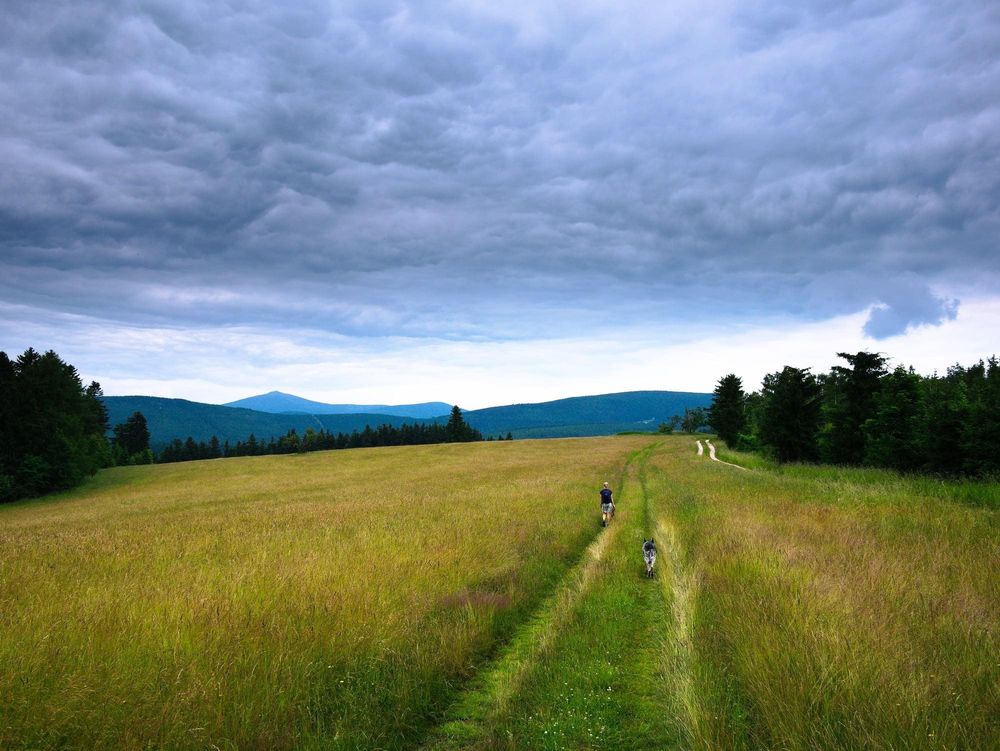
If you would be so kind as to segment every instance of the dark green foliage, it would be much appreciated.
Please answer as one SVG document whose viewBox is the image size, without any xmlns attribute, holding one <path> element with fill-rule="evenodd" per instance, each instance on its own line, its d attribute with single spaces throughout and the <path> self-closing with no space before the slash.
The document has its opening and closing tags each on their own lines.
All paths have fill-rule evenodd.
<svg viewBox="0 0 1000 751">
<path fill-rule="evenodd" d="M 908 370 L 900 366 L 882 379 L 880 390 L 874 405 L 874 415 L 864 423 L 865 445 L 864 464 L 893 468 L 901 470 L 917 470 L 921 464 L 921 455 L 919 442 L 921 409 L 921 379 L 912 369 Z"/>
<path fill-rule="evenodd" d="M 762 392 L 763 401 L 761 414 L 760 435 L 761 442 L 773 448 L 780 462 L 816 460 L 818 453 L 818 438 L 821 404 L 821 389 L 815 377 L 809 370 L 786 366 L 779 372 L 766 375 L 763 381 Z"/>
<path fill-rule="evenodd" d="M 734 374 L 729 374 L 720 379 L 713 393 L 713 402 L 708 411 L 708 421 L 718 435 L 731 447 L 737 446 L 739 442 L 739 437 L 746 427 L 746 415 L 745 406 L 746 396 L 743 391 L 741 379 Z"/>
<path fill-rule="evenodd" d="M 252 433 L 246 441 L 236 441 L 233 445 L 227 440 L 222 448 L 216 435 L 207 442 L 196 442 L 190 435 L 185 441 L 175 437 L 156 457 L 157 463 L 164 463 L 225 457 L 285 454 L 338 449 L 431 444 L 461 441 L 482 441 L 483 435 L 463 422 L 460 410 L 458 419 L 446 425 L 419 423 L 396 426 L 384 424 L 374 428 L 367 424 L 363 430 L 355 430 L 349 434 L 307 428 L 302 436 L 293 428 L 279 438 L 272 437 L 265 444 Z"/>
<path fill-rule="evenodd" d="M 780 461 L 810 461 L 818 458 L 832 462 L 886 467 L 904 471 L 920 471 L 940 474 L 997 477 L 1000 473 L 1000 363 L 995 356 L 968 367 L 952 366 L 945 375 L 925 377 L 901 366 L 887 373 L 884 355 L 862 352 L 852 355 L 839 353 L 852 367 L 834 367 L 831 372 L 815 379 L 806 372 L 791 367 L 765 377 L 762 391 L 745 397 L 746 429 L 737 437 L 742 449 L 766 448 L 774 452 Z"/>
<path fill-rule="evenodd" d="M 461 409 L 456 405 L 452 409 L 446 428 L 449 443 L 450 442 L 464 442 L 482 440 L 482 435 L 477 431 L 473 429 L 465 422 Z"/>
<path fill-rule="evenodd" d="M 84 388 L 75 368 L 62 360 L 51 350 L 42 355 L 30 348 L 14 361 L 0 351 L 0 500 L 10 500 L 72 487 L 110 461 L 106 438 L 107 416 L 102 404 L 100 386 L 95 382 Z"/>
<path fill-rule="evenodd" d="M 701 428 L 707 425 L 708 422 L 706 409 L 699 408 L 688 409 L 686 408 L 681 422 L 682 428 L 686 433 L 692 433 L 696 432 Z"/>
<path fill-rule="evenodd" d="M 964 373 L 967 386 L 967 416 L 962 441 L 964 455 L 963 470 L 969 473 L 1000 475 L 1000 364 L 996 357 L 990 357 L 985 365 L 981 362 Z"/>
<path fill-rule="evenodd" d="M 152 463 L 152 455 L 150 447 L 150 435 L 145 417 L 141 412 L 137 411 L 130 416 L 126 422 L 116 425 L 113 430 L 114 436 L 112 448 L 116 465 L 122 465 L 131 464 L 131 465 Z"/>
<path fill-rule="evenodd" d="M 823 402 L 823 429 L 820 440 L 821 455 L 824 461 L 836 464 L 860 464 L 865 458 L 865 433 L 863 429 L 865 422 L 874 416 L 882 379 L 886 373 L 886 358 L 881 354 L 861 351 L 853 355 L 841 352 L 836 355 L 847 361 L 851 367 L 834 366 L 828 375 L 821 377 L 824 395 Z"/>
</svg>

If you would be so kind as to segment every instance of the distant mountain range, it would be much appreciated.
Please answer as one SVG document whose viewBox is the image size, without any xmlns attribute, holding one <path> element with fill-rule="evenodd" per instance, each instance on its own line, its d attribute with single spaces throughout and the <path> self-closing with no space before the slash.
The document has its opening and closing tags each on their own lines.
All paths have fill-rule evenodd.
<svg viewBox="0 0 1000 751">
<path fill-rule="evenodd" d="M 474 410 L 464 413 L 466 421 L 488 436 L 511 431 L 515 437 L 566 437 L 596 435 L 607 435 L 630 430 L 656 430 L 660 423 L 668 421 L 674 415 L 683 415 L 685 408 L 708 407 L 712 401 L 712 393 L 661 391 L 633 391 L 598 395 L 574 397 L 539 403 L 518 404 Z"/>
<path fill-rule="evenodd" d="M 272 391 L 267 393 L 238 400 L 222 405 L 228 407 L 244 408 L 268 413 L 325 415 L 330 414 L 372 414 L 389 415 L 416 418 L 430 418 L 447 416 L 453 406 L 442 402 L 429 402 L 416 404 L 390 405 L 329 404 L 310 400 L 278 391 Z"/>
<path fill-rule="evenodd" d="M 276 392 L 232 403 L 233 405 L 264 398 L 269 411 L 226 405 L 213 405 L 179 399 L 142 396 L 104 397 L 112 426 L 123 422 L 135 411 L 141 411 L 147 419 L 154 450 L 159 450 L 174 438 L 208 441 L 214 435 L 221 441 L 246 440 L 252 432 L 260 441 L 283 435 L 293 428 L 301 434 L 308 428 L 345 433 L 383 424 L 398 425 L 405 423 L 446 421 L 450 406 L 436 416 L 419 417 L 396 414 L 356 412 L 324 413 L 299 411 L 304 403 L 330 408 L 339 407 L 365 409 L 365 405 L 327 405 Z M 517 438 L 537 438 L 606 435 L 632 430 L 652 430 L 675 414 L 683 414 L 685 408 L 708 407 L 713 397 L 706 392 L 638 391 L 570 398 L 540 403 L 508 405 L 464 412 L 466 421 L 488 436 L 512 434 Z M 432 407 L 421 405 L 402 405 L 399 409 Z M 279 412 L 269 410 L 295 405 Z"/>
</svg>

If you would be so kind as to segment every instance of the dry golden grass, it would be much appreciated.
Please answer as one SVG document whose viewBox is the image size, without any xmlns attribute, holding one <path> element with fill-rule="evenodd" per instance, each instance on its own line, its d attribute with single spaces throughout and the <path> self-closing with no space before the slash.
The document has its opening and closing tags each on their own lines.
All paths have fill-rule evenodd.
<svg viewBox="0 0 1000 751">
<path fill-rule="evenodd" d="M 225 460 L 110 470 L 74 493 L 0 509 L 0 748 L 100 747 L 239 748 L 395 748 L 412 744 L 454 694 L 455 688 L 551 589 L 595 534 L 595 487 L 619 471 L 627 454 L 647 441 L 639 437 L 392 448 Z"/>
</svg>

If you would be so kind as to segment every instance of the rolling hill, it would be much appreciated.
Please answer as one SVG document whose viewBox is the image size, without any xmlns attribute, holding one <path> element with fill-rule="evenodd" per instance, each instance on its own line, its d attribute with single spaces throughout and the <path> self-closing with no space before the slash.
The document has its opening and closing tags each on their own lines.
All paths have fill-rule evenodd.
<svg viewBox="0 0 1000 751">
<path fill-rule="evenodd" d="M 301 434 L 309 428 L 348 433 L 372 425 L 390 424 L 395 426 L 415 420 L 406 417 L 370 414 L 276 414 L 260 411 L 194 402 L 186 400 L 144 396 L 104 397 L 111 426 L 125 421 L 133 412 L 140 411 L 145 415 L 150 432 L 152 449 L 158 450 L 175 438 L 183 439 L 190 435 L 195 441 L 208 441 L 214 434 L 221 442 L 244 440 L 252 433 L 259 439 L 265 440 L 286 434 L 291 427 Z"/>
<path fill-rule="evenodd" d="M 711 394 L 667 391 L 640 391 L 576 397 L 540 403 L 509 405 L 466 411 L 465 420 L 487 436 L 506 435 L 509 431 L 515 438 L 546 438 L 608 435 L 631 430 L 652 430 L 675 414 L 683 414 L 685 408 L 706 407 L 711 403 Z M 112 425 L 123 422 L 135 411 L 141 411 L 148 421 L 153 449 L 158 450 L 175 438 L 193 437 L 197 441 L 207 441 L 214 435 L 221 441 L 245 440 L 252 432 L 259 440 L 282 435 L 292 428 L 301 433 L 308 428 L 347 433 L 372 425 L 446 421 L 447 417 L 421 418 L 379 413 L 334 414 L 291 412 L 277 413 L 231 406 L 213 405 L 179 399 L 142 396 L 110 396 L 104 398 Z"/>
<path fill-rule="evenodd" d="M 671 416 L 684 413 L 685 408 L 709 407 L 713 396 L 707 393 L 662 391 L 635 391 L 567 398 L 548 402 L 508 405 L 469 411 L 465 413 L 466 421 L 486 435 L 511 432 L 518 438 L 567 437 L 605 435 L 634 430 L 655 430 L 660 422 L 669 421 Z"/>
<path fill-rule="evenodd" d="M 451 405 L 441 402 L 428 402 L 416 404 L 388 405 L 329 404 L 315 401 L 278 391 L 272 391 L 267 393 L 250 397 L 227 403 L 221 406 L 243 408 L 262 412 L 282 414 L 310 414 L 314 415 L 335 414 L 374 414 L 398 416 L 414 418 L 433 418 L 447 415 L 451 409 Z"/>
</svg>

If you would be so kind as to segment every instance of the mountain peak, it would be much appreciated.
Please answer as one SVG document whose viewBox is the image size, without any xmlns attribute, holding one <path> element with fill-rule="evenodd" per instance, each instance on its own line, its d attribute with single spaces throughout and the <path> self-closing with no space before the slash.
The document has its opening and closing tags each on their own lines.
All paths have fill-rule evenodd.
<svg viewBox="0 0 1000 751">
<path fill-rule="evenodd" d="M 227 403 L 221 406 L 244 408 L 275 414 L 357 414 L 364 413 L 415 418 L 431 418 L 446 415 L 452 407 L 442 402 L 431 402 L 416 404 L 392 405 L 330 404 L 311 400 L 276 390 L 265 393 Z"/>
</svg>

